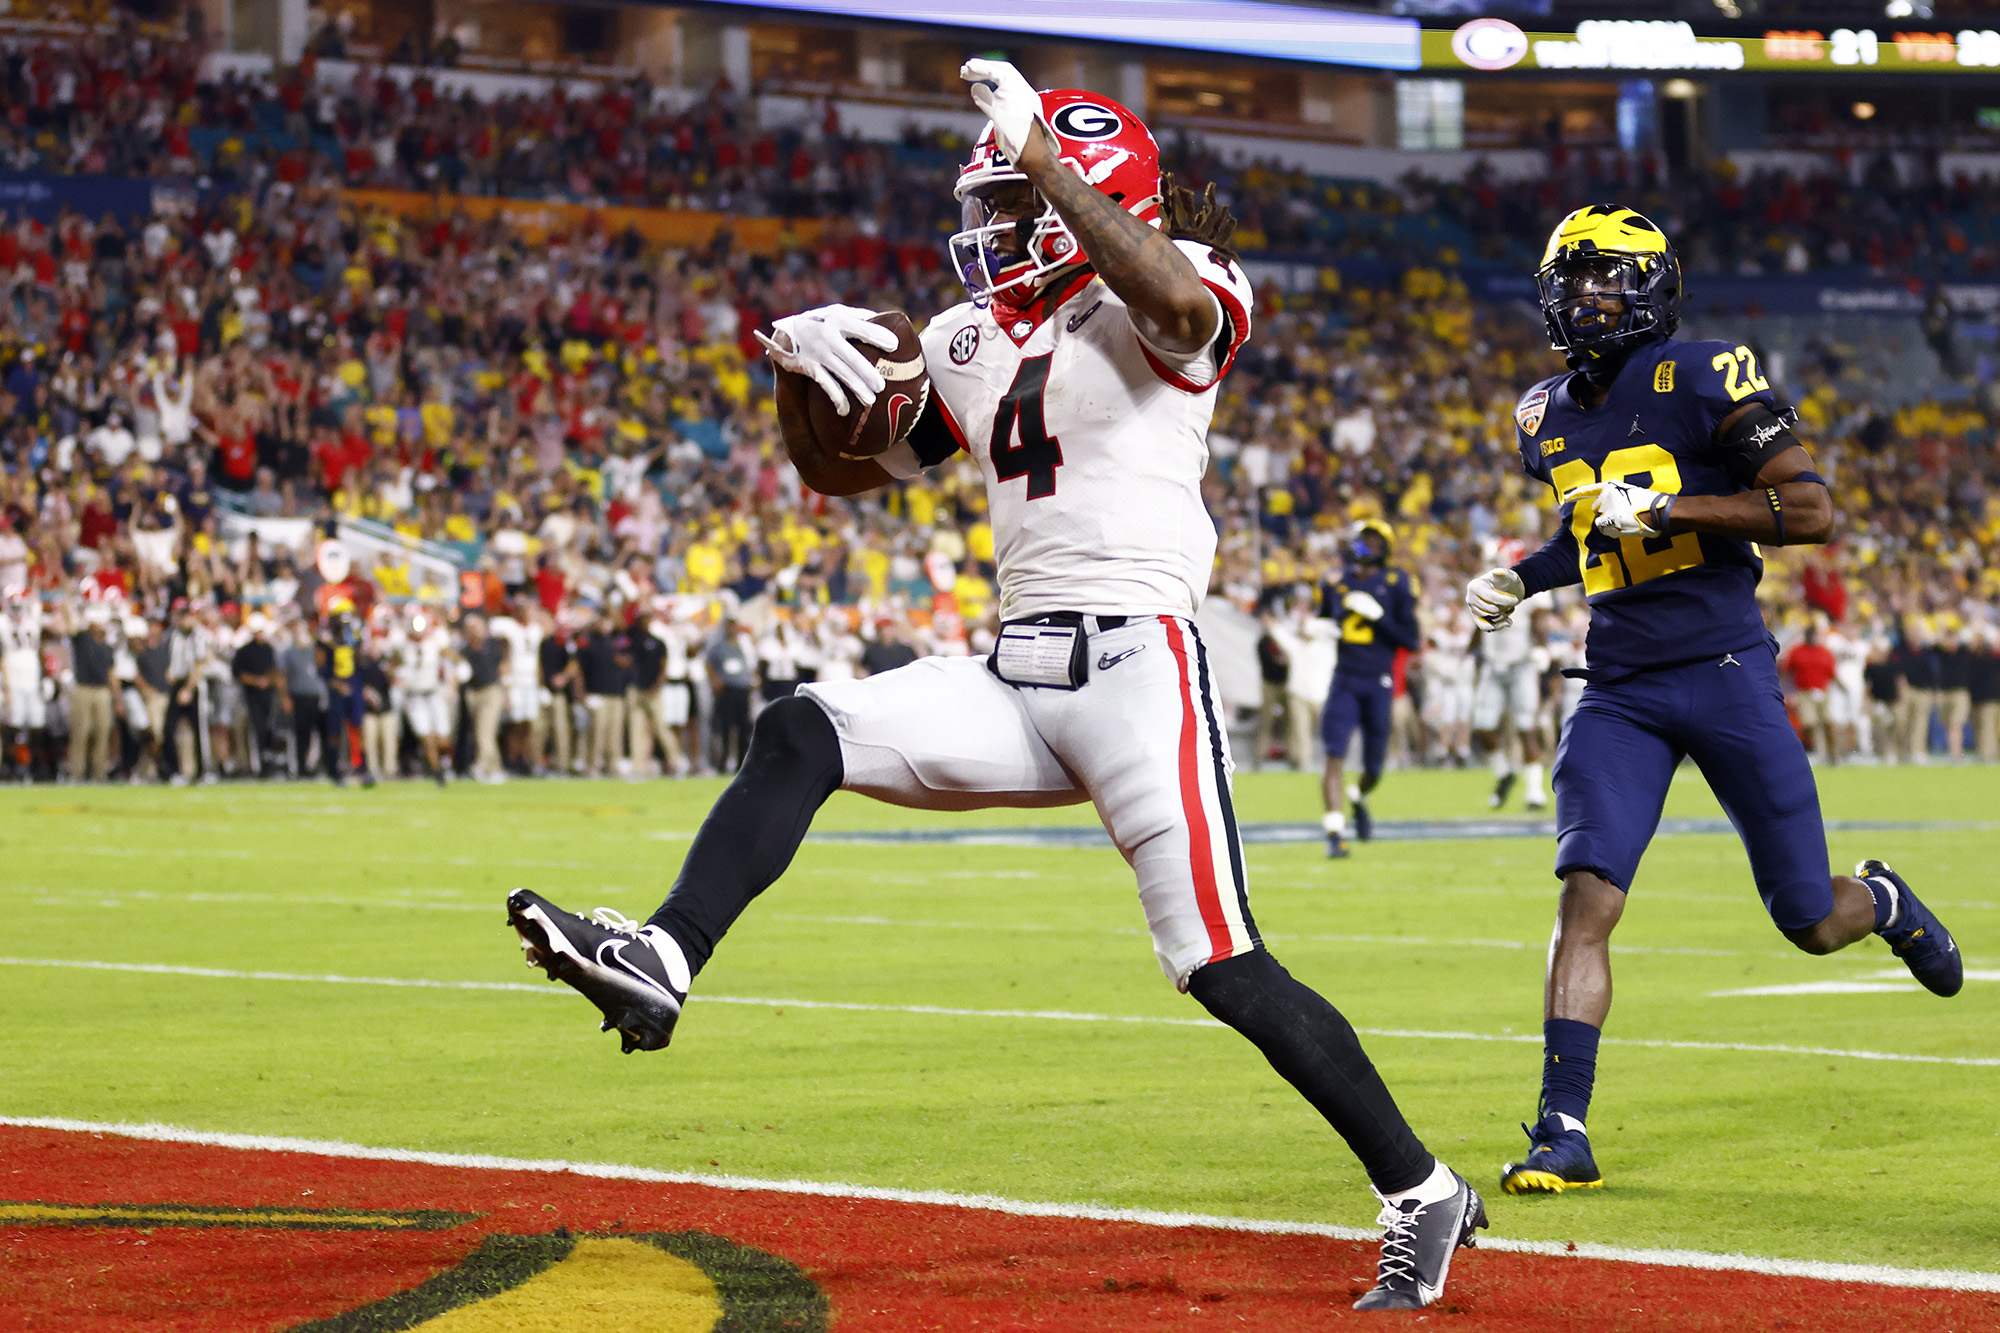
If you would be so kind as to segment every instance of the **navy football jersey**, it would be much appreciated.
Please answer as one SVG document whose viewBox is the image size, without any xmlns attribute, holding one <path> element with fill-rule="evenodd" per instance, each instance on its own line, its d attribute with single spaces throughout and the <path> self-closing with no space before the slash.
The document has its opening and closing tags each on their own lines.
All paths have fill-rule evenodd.
<svg viewBox="0 0 2000 1333">
<path fill-rule="evenodd" d="M 1337 672 L 1345 674 L 1380 675 L 1390 673 L 1397 647 L 1414 650 L 1418 643 L 1416 607 L 1409 577 L 1400 570 L 1355 568 L 1323 583 L 1320 614 L 1339 625 Z M 1374 597 L 1384 610 L 1381 618 L 1372 622 L 1341 605 L 1347 593 L 1359 591 Z"/>
<path fill-rule="evenodd" d="M 1666 340 L 1634 352 L 1598 405 L 1586 410 L 1571 395 L 1577 377 L 1567 374 L 1541 382 L 1521 398 L 1515 414 L 1524 469 L 1560 496 L 1595 481 L 1622 481 L 1668 494 L 1729 495 L 1748 489 L 1751 479 L 1735 476 L 1713 441 L 1720 421 L 1752 400 L 1777 408 L 1776 398 L 1749 348 L 1727 342 Z M 1760 643 L 1768 634 L 1754 596 L 1763 562 L 1754 543 L 1693 531 L 1654 538 L 1612 538 L 1594 530 L 1595 506 L 1588 498 L 1560 505 L 1561 530 L 1542 550 L 1516 566 L 1530 594 L 1581 582 L 1592 612 L 1585 657 L 1591 667 L 1625 668 L 1659 666 L 1717 656 Z"/>
</svg>

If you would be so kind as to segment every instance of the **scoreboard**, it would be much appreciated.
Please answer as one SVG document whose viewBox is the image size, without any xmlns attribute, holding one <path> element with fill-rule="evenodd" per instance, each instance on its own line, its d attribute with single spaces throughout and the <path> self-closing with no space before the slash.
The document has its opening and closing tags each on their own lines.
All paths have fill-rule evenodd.
<svg viewBox="0 0 2000 1333">
<path fill-rule="evenodd" d="M 1757 36 L 1700 36 L 1684 21 L 1599 20 L 1582 22 L 1572 33 L 1528 32 L 1502 18 L 1479 18 L 1450 31 L 1427 30 L 1421 35 L 1422 69 L 1432 72 L 1609 71 L 1751 72 L 1849 74 L 1980 75 L 2000 67 L 2000 30 L 1919 31 L 1888 28 L 1774 29 Z"/>
</svg>

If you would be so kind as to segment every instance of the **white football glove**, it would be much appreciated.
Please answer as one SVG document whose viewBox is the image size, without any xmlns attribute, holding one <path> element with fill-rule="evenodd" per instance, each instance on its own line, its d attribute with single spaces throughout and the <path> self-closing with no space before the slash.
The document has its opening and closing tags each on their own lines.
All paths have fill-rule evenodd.
<svg viewBox="0 0 2000 1333">
<path fill-rule="evenodd" d="M 1364 591 L 1349 591 L 1343 599 L 1342 604 L 1345 609 L 1356 614 L 1369 621 L 1380 620 L 1384 614 L 1384 609 L 1378 599 Z"/>
<path fill-rule="evenodd" d="M 1595 529 L 1604 535 L 1615 537 L 1656 537 L 1664 534 L 1675 497 L 1621 482 L 1598 482 L 1578 488 L 1563 497 L 1567 502 L 1591 497 L 1595 508 Z"/>
<path fill-rule="evenodd" d="M 898 335 L 872 321 L 875 312 L 835 303 L 775 321 L 773 338 L 756 331 L 774 365 L 810 377 L 824 390 L 841 417 L 849 414 L 849 396 L 870 407 L 886 383 L 871 361 L 848 341 L 853 338 L 888 352 L 898 347 Z"/>
<path fill-rule="evenodd" d="M 1468 583 L 1465 596 L 1466 605 L 1482 629 L 1492 632 L 1510 626 L 1512 612 L 1526 596 L 1525 587 L 1519 575 L 1510 569 L 1495 569 L 1479 575 Z"/>
<path fill-rule="evenodd" d="M 1036 122 L 1042 118 L 1041 97 L 1010 62 L 974 58 L 965 62 L 960 69 L 960 77 L 971 85 L 970 95 L 978 109 L 992 120 L 997 145 L 1011 163 L 1017 164 Z"/>
</svg>

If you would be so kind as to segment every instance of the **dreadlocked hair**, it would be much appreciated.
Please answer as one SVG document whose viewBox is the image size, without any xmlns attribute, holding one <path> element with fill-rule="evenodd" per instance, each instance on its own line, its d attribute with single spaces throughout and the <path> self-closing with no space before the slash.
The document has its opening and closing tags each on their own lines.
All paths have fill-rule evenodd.
<svg viewBox="0 0 2000 1333">
<path fill-rule="evenodd" d="M 1238 223 L 1227 207 L 1217 200 L 1214 182 L 1209 183 L 1200 196 L 1177 183 L 1172 173 L 1163 173 L 1161 179 L 1161 214 L 1164 233 L 1171 239 L 1185 239 L 1209 246 L 1231 260 L 1240 258 L 1231 242 Z"/>
</svg>

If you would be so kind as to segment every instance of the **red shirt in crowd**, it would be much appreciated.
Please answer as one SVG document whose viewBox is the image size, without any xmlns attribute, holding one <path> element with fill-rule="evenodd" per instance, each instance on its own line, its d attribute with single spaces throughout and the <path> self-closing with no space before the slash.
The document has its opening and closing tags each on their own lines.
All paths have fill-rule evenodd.
<svg viewBox="0 0 2000 1333">
<path fill-rule="evenodd" d="M 538 598 L 543 607 L 553 616 L 559 610 L 566 591 L 566 580 L 560 571 L 545 564 L 535 575 Z"/>
<path fill-rule="evenodd" d="M 1816 692 L 1824 690 L 1831 684 L 1835 674 L 1835 658 L 1825 645 L 1815 642 L 1800 642 L 1787 653 L 1786 667 L 1798 689 L 1803 692 Z"/>
<path fill-rule="evenodd" d="M 220 469 L 223 475 L 234 481 L 247 484 L 253 479 L 257 462 L 257 447 L 253 436 L 247 430 L 234 433 L 219 433 L 217 441 Z"/>
<path fill-rule="evenodd" d="M 1816 562 L 1805 567 L 1801 579 L 1804 598 L 1808 605 L 1826 613 L 1830 620 L 1837 624 L 1844 620 L 1847 603 L 1847 595 L 1841 575 L 1836 568 Z"/>
<path fill-rule="evenodd" d="M 96 549 L 115 536 L 119 527 L 112 508 L 99 497 L 84 506 L 79 516 L 79 544 L 87 548 Z"/>
</svg>

